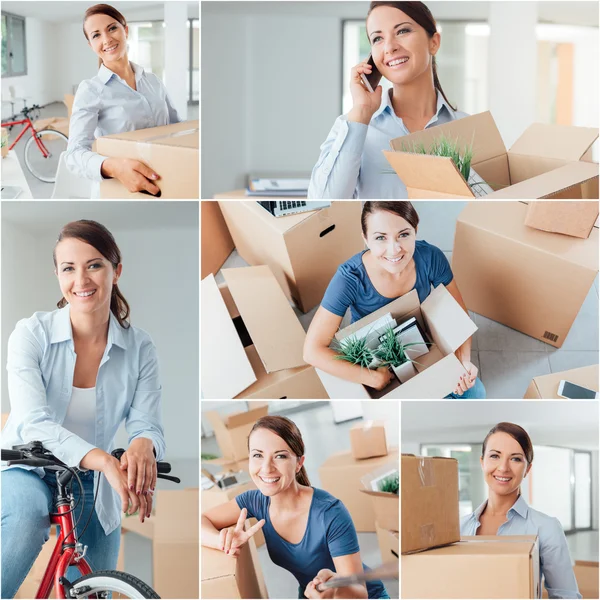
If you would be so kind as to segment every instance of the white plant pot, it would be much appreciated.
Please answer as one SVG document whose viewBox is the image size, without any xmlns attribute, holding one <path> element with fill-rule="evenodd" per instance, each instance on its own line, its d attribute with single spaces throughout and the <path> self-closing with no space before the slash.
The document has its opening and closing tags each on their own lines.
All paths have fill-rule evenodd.
<svg viewBox="0 0 600 600">
<path fill-rule="evenodd" d="M 368 368 L 372 370 L 375 369 L 379 368 L 382 364 L 382 361 L 375 357 L 374 357 L 372 361 L 369 365 Z"/>
<path fill-rule="evenodd" d="M 392 368 L 396 376 L 401 383 L 404 383 L 416 375 L 417 373 L 413 363 L 409 361 L 402 364 L 396 367 L 392 365 Z"/>
</svg>

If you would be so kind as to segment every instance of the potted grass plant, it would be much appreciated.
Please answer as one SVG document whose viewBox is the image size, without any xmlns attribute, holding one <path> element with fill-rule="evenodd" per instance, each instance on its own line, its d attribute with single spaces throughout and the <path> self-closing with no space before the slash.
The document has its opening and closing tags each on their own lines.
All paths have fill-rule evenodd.
<svg viewBox="0 0 600 600">
<path fill-rule="evenodd" d="M 386 477 L 377 483 L 380 492 L 390 493 L 397 495 L 399 494 L 399 473 L 396 473 L 387 477 Z"/>
<path fill-rule="evenodd" d="M 390 366 L 398 379 L 402 384 L 417 374 L 414 366 L 414 362 L 408 355 L 406 350 L 412 346 L 427 344 L 429 342 L 415 342 L 403 343 L 396 335 L 393 328 L 389 327 L 383 335 L 378 349 L 374 352 L 376 357 L 381 361 L 381 365 Z"/>
<path fill-rule="evenodd" d="M 335 360 L 342 360 L 359 365 L 368 369 L 372 369 L 381 366 L 381 362 L 373 350 L 369 347 L 367 337 L 359 338 L 355 335 L 350 335 L 340 341 L 336 341 L 333 348 L 336 353 Z"/>
</svg>

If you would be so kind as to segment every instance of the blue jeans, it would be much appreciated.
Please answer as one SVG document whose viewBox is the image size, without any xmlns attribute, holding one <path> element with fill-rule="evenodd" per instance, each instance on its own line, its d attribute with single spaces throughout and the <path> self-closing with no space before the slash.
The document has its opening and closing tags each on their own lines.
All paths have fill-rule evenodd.
<svg viewBox="0 0 600 600">
<path fill-rule="evenodd" d="M 454 394 L 450 394 L 445 398 L 450 399 L 486 399 L 486 391 L 484 386 L 478 376 L 475 382 L 474 386 L 466 391 L 462 395 Z"/>
<path fill-rule="evenodd" d="M 28 574 L 44 543 L 49 540 L 50 526 L 49 512 L 55 512 L 56 484 L 54 472 L 48 472 L 43 479 L 34 472 L 18 468 L 1 471 L 1 500 L 2 504 L 1 527 L 1 599 L 12 599 Z M 77 540 L 88 547 L 86 559 L 93 570 L 115 569 L 120 545 L 120 526 L 107 537 L 94 511 L 84 535 Z M 80 475 L 84 488 L 85 508 L 78 525 L 78 531 L 82 530 L 92 510 L 93 498 L 93 470 Z M 72 582 L 81 576 L 79 570 L 72 566 L 67 571 L 67 579 Z M 74 479 L 72 486 L 76 503 L 80 495 L 79 485 Z M 75 521 L 79 516 L 82 506 L 82 500 L 73 514 Z"/>
</svg>

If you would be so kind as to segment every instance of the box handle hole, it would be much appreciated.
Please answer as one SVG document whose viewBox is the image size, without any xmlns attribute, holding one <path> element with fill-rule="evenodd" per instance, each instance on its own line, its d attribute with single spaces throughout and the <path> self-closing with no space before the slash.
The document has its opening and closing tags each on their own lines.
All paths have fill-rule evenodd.
<svg viewBox="0 0 600 600">
<path fill-rule="evenodd" d="M 329 227 L 321 232 L 320 235 L 321 239 L 323 237 L 335 229 L 335 224 Z"/>
</svg>

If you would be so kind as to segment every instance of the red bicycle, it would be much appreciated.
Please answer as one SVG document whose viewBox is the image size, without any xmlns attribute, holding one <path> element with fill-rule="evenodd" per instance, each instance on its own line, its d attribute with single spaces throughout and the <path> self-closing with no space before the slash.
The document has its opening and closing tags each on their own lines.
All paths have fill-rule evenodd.
<svg viewBox="0 0 600 600">
<path fill-rule="evenodd" d="M 67 150 L 68 137 L 56 130 L 48 129 L 36 130 L 28 114 L 40 109 L 39 105 L 34 105 L 30 108 L 25 107 L 21 112 L 25 119 L 2 122 L 2 127 L 12 128 L 17 125 L 26 125 L 13 142 L 9 149 L 11 151 L 30 128 L 31 134 L 25 145 L 24 154 L 25 164 L 33 176 L 46 183 L 54 183 L 61 153 Z"/>
<path fill-rule="evenodd" d="M 73 515 L 76 506 L 71 488 L 73 477 L 77 480 L 83 492 L 83 487 L 78 476 L 78 469 L 69 467 L 56 458 L 40 442 L 36 441 L 25 445 L 14 446 L 12 450 L 1 449 L 1 461 L 7 461 L 9 466 L 19 464 L 56 470 L 57 494 L 56 513 L 51 513 L 51 523 L 58 525 L 60 529 L 56 545 L 52 554 L 36 595 L 36 599 L 49 598 L 53 586 L 57 598 L 104 598 L 155 599 L 160 598 L 152 588 L 136 577 L 119 571 L 105 570 L 93 572 L 85 557 L 87 546 L 83 547 L 78 541 L 76 525 Z M 179 478 L 166 475 L 171 469 L 171 464 L 164 462 L 157 462 L 158 477 L 179 483 Z M 78 568 L 82 576 L 71 584 L 65 577 L 68 567 L 73 565 Z M 123 449 L 113 450 L 112 455 L 119 460 L 123 453 Z M 79 496 L 82 503 L 82 515 L 85 501 L 83 493 Z"/>
</svg>

